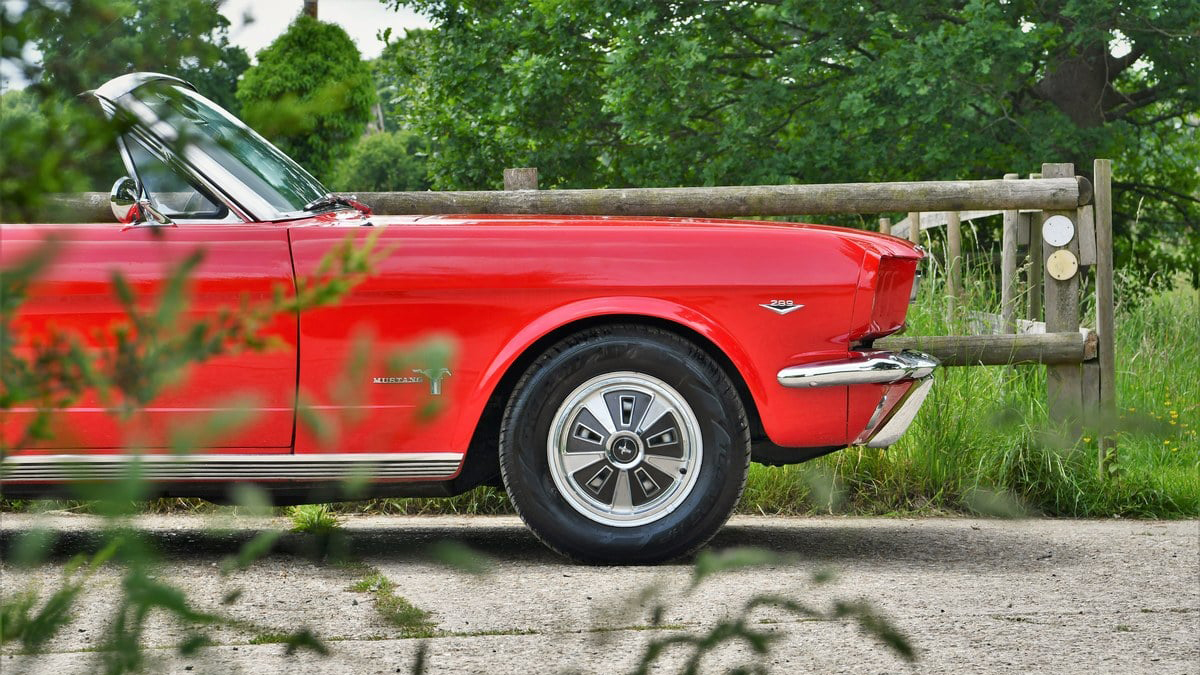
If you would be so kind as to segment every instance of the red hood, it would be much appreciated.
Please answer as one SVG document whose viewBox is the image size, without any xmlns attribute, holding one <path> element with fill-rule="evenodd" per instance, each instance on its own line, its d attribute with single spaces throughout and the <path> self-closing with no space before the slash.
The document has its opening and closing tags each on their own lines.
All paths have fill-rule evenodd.
<svg viewBox="0 0 1200 675">
<path fill-rule="evenodd" d="M 750 228 L 758 230 L 793 230 L 831 235 L 854 242 L 863 248 L 880 256 L 920 259 L 925 255 L 923 250 L 904 239 L 868 231 L 825 225 L 770 221 L 677 217 L 605 216 L 519 214 L 457 214 L 451 215 L 403 216 L 373 215 L 370 220 L 377 225 L 403 225 L 412 223 L 481 226 L 578 227 L 591 226 L 612 227 L 709 229 L 714 228 Z"/>
</svg>

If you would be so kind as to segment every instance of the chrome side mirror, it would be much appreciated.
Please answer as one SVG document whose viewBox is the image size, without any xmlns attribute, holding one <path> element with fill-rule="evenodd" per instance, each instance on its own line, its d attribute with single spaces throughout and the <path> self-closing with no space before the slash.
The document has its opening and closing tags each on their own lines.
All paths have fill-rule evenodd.
<svg viewBox="0 0 1200 675">
<path fill-rule="evenodd" d="M 113 214 L 118 222 L 124 224 L 130 224 L 136 222 L 140 215 L 137 205 L 138 201 L 138 188 L 135 180 L 127 176 L 119 179 L 114 183 L 110 193 L 110 205 Z"/>
<path fill-rule="evenodd" d="M 174 225 L 173 221 L 163 213 L 152 205 L 151 200 L 145 198 L 138 200 L 137 204 L 144 221 L 152 225 Z"/>
<path fill-rule="evenodd" d="M 110 206 L 117 221 L 123 224 L 134 224 L 140 222 L 145 222 L 154 225 L 173 225 L 173 221 L 154 206 L 149 199 L 139 198 L 139 189 L 135 180 L 129 177 L 123 177 L 114 183 L 110 195 Z"/>
</svg>

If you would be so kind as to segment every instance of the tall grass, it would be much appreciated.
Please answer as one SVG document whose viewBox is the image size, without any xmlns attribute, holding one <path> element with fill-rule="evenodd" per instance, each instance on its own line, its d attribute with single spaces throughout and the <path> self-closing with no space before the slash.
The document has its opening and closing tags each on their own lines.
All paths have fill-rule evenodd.
<svg viewBox="0 0 1200 675">
<path fill-rule="evenodd" d="M 1078 443 L 1047 414 L 1045 369 L 1038 366 L 941 368 L 931 396 L 914 424 L 896 446 L 883 450 L 852 448 L 801 466 L 777 468 L 753 466 L 741 509 L 761 513 L 844 512 L 874 514 L 939 511 L 1002 514 L 1034 513 L 1061 516 L 1197 517 L 1200 510 L 1200 293 L 1183 285 L 1118 307 L 1116 339 L 1119 444 L 1112 473 L 1099 476 L 1096 433 L 1087 431 Z M 989 265 L 972 268 L 965 295 L 952 313 L 936 265 L 909 317 L 910 335 L 970 334 L 969 310 L 997 311 Z"/>
</svg>

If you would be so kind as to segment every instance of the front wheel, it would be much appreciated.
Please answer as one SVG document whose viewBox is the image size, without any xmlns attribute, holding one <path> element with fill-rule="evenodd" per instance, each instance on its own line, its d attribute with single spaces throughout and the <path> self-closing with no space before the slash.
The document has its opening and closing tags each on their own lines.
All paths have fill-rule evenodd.
<svg viewBox="0 0 1200 675">
<path fill-rule="evenodd" d="M 564 339 L 537 359 L 520 379 L 504 415 L 500 442 L 500 462 L 504 484 L 518 512 L 536 536 L 556 551 L 582 561 L 608 563 L 652 563 L 685 555 L 705 543 L 726 521 L 742 492 L 749 461 L 749 432 L 744 407 L 729 377 L 703 350 L 678 335 L 655 328 L 633 325 L 594 328 Z"/>
</svg>

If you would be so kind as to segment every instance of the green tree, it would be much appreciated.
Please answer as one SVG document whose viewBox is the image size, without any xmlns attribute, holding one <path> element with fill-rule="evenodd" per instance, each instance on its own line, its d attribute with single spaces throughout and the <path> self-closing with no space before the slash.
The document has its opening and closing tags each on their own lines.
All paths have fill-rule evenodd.
<svg viewBox="0 0 1200 675">
<path fill-rule="evenodd" d="M 411 5 L 432 18 L 434 29 L 392 54 L 395 70 L 408 74 L 405 113 L 434 144 L 428 161 L 436 188 L 495 187 L 504 166 L 536 165 L 549 185 L 577 187 L 768 183 L 996 177 L 1008 171 L 1035 172 L 1043 161 L 1071 161 L 1085 174 L 1093 157 L 1112 157 L 1117 164 L 1117 218 L 1121 263 L 1153 261 L 1158 267 L 1183 264 L 1180 243 L 1189 237 L 1193 260 L 1200 247 L 1200 179 L 1196 167 L 1200 83 L 1200 5 L 1191 0 L 1086 0 L 932 3 L 907 0 L 868 2 L 849 11 L 843 2 L 794 0 L 716 3 L 699 0 L 652 4 L 621 0 L 562 0 L 530 3 L 511 0 L 389 0 L 392 6 Z M 1132 237 L 1135 224 L 1155 236 Z"/>
<path fill-rule="evenodd" d="M 0 112 L 0 210 L 6 220 L 35 218 L 46 193 L 80 190 L 105 190 L 124 172 L 112 138 L 118 131 L 99 112 L 91 99 L 77 95 L 121 74 L 143 69 L 164 72 L 193 82 L 218 103 L 237 106 L 233 94 L 238 76 L 249 65 L 245 51 L 228 43 L 228 23 L 211 0 L 76 0 L 69 2 L 31 0 L 20 7 L 5 6 L 0 13 L 0 57 L 29 84 L 24 90 L 6 92 Z"/>
<path fill-rule="evenodd" d="M 370 117 L 370 110 L 376 96 L 370 66 L 363 61 L 353 42 L 342 28 L 301 15 L 270 46 L 257 54 L 258 64 L 247 71 L 238 87 L 237 96 L 244 107 L 245 120 L 318 177 L 328 179 L 335 163 L 362 134 Z"/>
<path fill-rule="evenodd" d="M 408 191 L 427 190 L 430 186 L 424 159 L 427 154 L 427 141 L 410 133 L 397 131 L 375 133 L 361 137 L 346 157 L 337 163 L 330 185 L 332 189 L 349 192 L 362 191 Z"/>
<path fill-rule="evenodd" d="M 192 83 L 209 98 L 236 113 L 238 109 L 235 93 L 238 79 L 251 63 L 245 51 L 229 42 L 229 21 L 218 12 L 220 3 L 214 0 L 75 0 L 68 3 L 35 2 L 25 11 L 31 15 L 36 47 L 42 55 L 42 65 L 28 75 L 44 79 L 65 95 L 71 96 L 96 87 L 116 76 L 135 71 L 155 71 L 179 77 Z"/>
<path fill-rule="evenodd" d="M 419 120 L 409 114 L 414 100 L 421 96 L 423 79 L 419 61 L 424 52 L 423 41 L 428 40 L 429 31 L 424 29 L 409 29 L 401 38 L 393 39 L 391 28 L 384 30 L 379 37 L 386 43 L 380 56 L 370 62 L 375 80 L 383 119 L 383 130 L 413 129 L 419 126 Z"/>
</svg>

